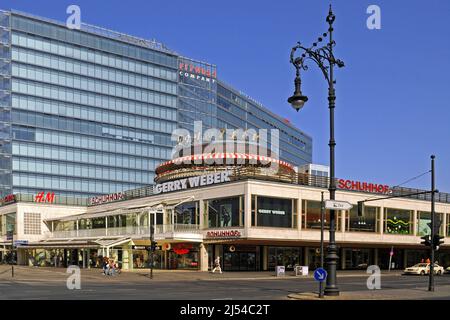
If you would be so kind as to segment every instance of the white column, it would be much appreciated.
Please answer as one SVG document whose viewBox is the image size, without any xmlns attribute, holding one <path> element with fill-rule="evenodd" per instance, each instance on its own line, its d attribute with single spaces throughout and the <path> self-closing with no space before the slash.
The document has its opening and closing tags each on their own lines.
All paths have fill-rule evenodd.
<svg viewBox="0 0 450 320">
<path fill-rule="evenodd" d="M 202 243 L 200 245 L 200 271 L 208 271 L 208 254 L 207 245 L 206 245 Z"/>
<path fill-rule="evenodd" d="M 122 247 L 122 270 L 132 270 L 132 262 L 130 265 L 130 251 L 128 246 L 124 247 Z"/>
<path fill-rule="evenodd" d="M 340 260 L 341 258 L 341 267 L 344 271 L 346 268 L 346 251 L 344 247 L 341 251 L 342 256 L 341 256 Z"/>
<path fill-rule="evenodd" d="M 244 190 L 244 227 L 246 231 L 245 233 L 246 235 L 248 234 L 248 230 L 251 226 L 251 189 L 248 182 L 246 182 Z"/>
<path fill-rule="evenodd" d="M 380 209 L 380 215 L 379 228 L 379 232 L 380 234 L 384 234 L 384 206 L 381 206 Z"/>
<path fill-rule="evenodd" d="M 342 210 L 340 211 L 341 213 L 341 230 L 339 230 L 343 233 L 345 233 L 346 227 L 345 222 L 346 224 L 346 214 L 350 215 L 350 212 L 346 210 Z"/>
<path fill-rule="evenodd" d="M 413 229 L 411 234 L 413 235 L 417 235 L 418 216 L 418 210 L 413 210 L 413 215 L 412 213 L 413 219 Z"/>
</svg>

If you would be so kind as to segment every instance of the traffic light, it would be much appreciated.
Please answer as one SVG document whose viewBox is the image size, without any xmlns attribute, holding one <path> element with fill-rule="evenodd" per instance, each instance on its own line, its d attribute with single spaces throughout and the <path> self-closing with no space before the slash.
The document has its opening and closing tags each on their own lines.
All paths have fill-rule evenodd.
<svg viewBox="0 0 450 320">
<path fill-rule="evenodd" d="M 420 243 L 428 247 L 432 245 L 431 244 L 430 235 L 424 235 L 426 236 L 422 236 L 421 239 L 424 240 Z"/>
<path fill-rule="evenodd" d="M 358 201 L 357 205 L 358 207 L 358 217 L 362 217 L 364 214 L 364 202 L 362 201 Z"/>
<path fill-rule="evenodd" d="M 437 234 L 435 234 L 433 238 L 432 244 L 434 249 L 435 250 L 439 250 L 439 246 L 443 243 L 444 243 L 443 237 L 444 239 L 444 237 Z"/>
</svg>

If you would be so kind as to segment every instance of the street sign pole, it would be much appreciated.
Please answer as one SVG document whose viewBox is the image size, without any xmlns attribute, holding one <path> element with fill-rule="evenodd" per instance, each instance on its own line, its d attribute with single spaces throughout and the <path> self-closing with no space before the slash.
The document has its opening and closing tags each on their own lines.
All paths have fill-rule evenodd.
<svg viewBox="0 0 450 320">
<path fill-rule="evenodd" d="M 320 267 L 323 268 L 324 266 L 324 219 L 325 213 L 324 196 L 324 192 L 321 192 L 321 228 L 320 249 Z M 324 296 L 323 287 L 323 283 L 321 280 L 319 283 L 319 298 L 323 298 Z"/>
<path fill-rule="evenodd" d="M 154 228 L 152 219 L 152 215 L 150 212 L 149 216 L 150 242 L 149 252 L 150 256 L 150 264 L 151 262 L 150 271 L 150 279 L 153 279 L 153 263 L 154 265 L 153 256 L 153 251 L 154 233 Z"/>
<path fill-rule="evenodd" d="M 433 292 L 434 290 L 434 262 L 435 256 L 434 258 L 435 251 L 434 244 L 434 240 L 436 236 L 435 223 L 436 225 L 435 216 L 435 166 L 434 161 L 435 157 L 433 154 L 431 157 L 431 215 L 431 243 L 430 250 L 431 262 L 430 260 L 429 284 L 428 291 Z"/>
<path fill-rule="evenodd" d="M 388 270 L 390 273 L 392 261 L 392 257 L 394 252 L 393 251 L 393 245 L 391 248 L 389 262 L 389 266 Z"/>
</svg>

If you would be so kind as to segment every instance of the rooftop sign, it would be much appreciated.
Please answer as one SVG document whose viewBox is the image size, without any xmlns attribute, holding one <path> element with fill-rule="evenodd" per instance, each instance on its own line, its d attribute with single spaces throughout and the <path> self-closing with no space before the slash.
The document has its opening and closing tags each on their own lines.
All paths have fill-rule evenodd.
<svg viewBox="0 0 450 320">
<path fill-rule="evenodd" d="M 170 181 L 155 185 L 153 189 L 154 194 L 166 193 L 168 192 L 179 191 L 197 187 L 217 184 L 230 181 L 229 177 L 231 173 L 230 171 L 225 171 L 223 172 L 211 173 L 209 174 L 187 178 Z"/>
</svg>

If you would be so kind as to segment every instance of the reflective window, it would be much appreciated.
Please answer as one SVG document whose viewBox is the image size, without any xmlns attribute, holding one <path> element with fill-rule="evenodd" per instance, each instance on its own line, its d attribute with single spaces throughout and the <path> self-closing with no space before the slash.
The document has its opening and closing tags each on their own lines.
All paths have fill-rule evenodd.
<svg viewBox="0 0 450 320">
<path fill-rule="evenodd" d="M 413 210 L 406 210 L 390 208 L 385 208 L 384 213 L 384 232 L 392 234 L 412 234 L 412 218 Z"/>
<path fill-rule="evenodd" d="M 238 197 L 226 198 L 210 200 L 205 201 L 208 219 L 208 227 L 212 228 L 223 227 L 239 226 L 243 226 L 244 222 L 242 216 L 244 211 L 243 204 L 243 196 Z"/>
</svg>

